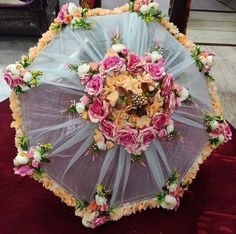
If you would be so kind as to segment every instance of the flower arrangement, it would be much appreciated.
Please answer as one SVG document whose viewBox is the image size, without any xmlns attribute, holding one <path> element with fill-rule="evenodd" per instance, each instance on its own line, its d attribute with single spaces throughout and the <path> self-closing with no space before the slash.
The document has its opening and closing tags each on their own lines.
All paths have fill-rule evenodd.
<svg viewBox="0 0 236 234">
<path fill-rule="evenodd" d="M 98 185 L 97 186 L 97 190 L 95 196 L 94 194 L 94 199 L 90 203 L 86 201 L 81 201 L 77 200 L 76 211 L 77 215 L 82 216 L 82 222 L 84 226 L 91 228 L 96 228 L 96 227 L 101 225 L 110 220 L 110 215 L 113 211 L 114 207 L 109 205 L 109 200 L 111 196 L 111 192 L 104 187 L 104 186 L 100 184 Z"/>
<path fill-rule="evenodd" d="M 180 198 L 182 198 L 185 188 L 186 190 L 187 185 L 185 185 L 181 184 L 180 180 L 180 176 L 178 172 L 174 172 L 166 184 L 163 188 L 163 192 L 157 195 L 157 201 L 163 209 L 172 210 L 177 210 L 180 204 Z"/>
<path fill-rule="evenodd" d="M 42 72 L 40 71 L 32 71 L 28 69 L 25 68 L 30 65 L 30 61 L 28 56 L 23 56 L 21 60 L 13 64 L 8 65 L 3 71 L 3 76 L 5 80 L 10 87 L 10 88 L 14 90 L 17 94 L 22 93 L 30 88 L 35 87 L 40 85 L 40 77 L 42 76 Z"/>
<path fill-rule="evenodd" d="M 21 176 L 32 175 L 35 173 L 39 176 L 44 172 L 42 168 L 39 167 L 43 163 L 49 163 L 50 161 L 47 157 L 47 155 L 48 151 L 52 149 L 52 148 L 51 144 L 40 144 L 34 148 L 29 148 L 28 143 L 28 138 L 24 136 L 21 136 L 20 141 L 20 145 L 22 149 L 22 150 L 18 152 L 17 156 L 13 159 L 14 165 L 14 173 L 19 175 Z"/>
<path fill-rule="evenodd" d="M 225 119 L 224 120 L 223 116 L 217 116 L 210 114 L 206 114 L 204 117 L 204 122 L 207 128 L 207 132 L 208 131 L 211 138 L 210 141 L 210 143 L 216 147 L 217 147 L 222 144 L 228 142 L 232 137 L 232 133 L 229 125 Z"/>
<path fill-rule="evenodd" d="M 211 69 L 214 64 L 214 59 L 215 53 L 213 52 L 205 51 L 201 51 L 201 49 L 200 47 L 196 47 L 194 51 L 192 51 L 192 56 L 196 63 L 196 64 L 199 69 L 199 71 L 204 73 L 207 78 L 212 81 L 214 79 L 209 73 Z"/>
<path fill-rule="evenodd" d="M 90 29 L 93 27 L 93 23 L 87 21 L 86 15 L 88 11 L 88 9 L 86 8 L 78 7 L 73 3 L 68 3 L 64 5 L 63 5 L 57 17 L 54 21 L 55 22 L 51 25 L 51 29 L 56 30 L 61 30 L 61 28 L 67 25 L 70 25 L 72 29 Z"/>
<path fill-rule="evenodd" d="M 85 86 L 84 90 L 85 94 L 78 103 L 71 105 L 69 109 L 73 112 L 76 110 L 82 118 L 98 124 L 98 128 L 95 130 L 93 150 L 106 150 L 111 148 L 116 144 L 122 145 L 128 152 L 134 155 L 140 155 L 150 144 L 153 139 L 170 135 L 174 132 L 174 124 L 171 118 L 171 114 L 177 106 L 181 106 L 181 102 L 186 102 L 191 100 L 191 95 L 187 89 L 174 82 L 172 75 L 166 73 L 164 68 L 165 62 L 163 56 L 155 49 L 143 56 L 140 56 L 132 52 L 124 45 L 117 40 L 112 40 L 116 42 L 108 52 L 104 59 L 99 63 L 85 63 L 78 66 L 70 65 L 71 69 L 77 72 L 81 82 Z"/>
<path fill-rule="evenodd" d="M 134 1 L 130 1 L 129 7 L 130 5 L 130 11 L 133 12 L 133 11 L 138 13 L 139 15 L 145 22 L 160 21 L 164 16 L 162 13 L 158 8 L 159 7 L 158 3 L 153 0 L 132 0 Z"/>
</svg>

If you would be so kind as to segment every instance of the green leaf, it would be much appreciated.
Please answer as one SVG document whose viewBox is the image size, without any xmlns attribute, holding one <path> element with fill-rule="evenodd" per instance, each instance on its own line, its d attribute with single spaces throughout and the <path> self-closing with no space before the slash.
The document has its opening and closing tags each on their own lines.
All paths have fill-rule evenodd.
<svg viewBox="0 0 236 234">
<path fill-rule="evenodd" d="M 208 80 L 211 81 L 215 81 L 214 77 L 208 73 L 205 74 Z"/>
<path fill-rule="evenodd" d="M 43 177 L 45 170 L 43 168 L 39 167 L 37 168 L 35 168 L 35 175 L 37 179 L 39 179 Z"/>
<path fill-rule="evenodd" d="M 76 204 L 75 209 L 78 209 L 83 210 L 83 209 L 88 207 L 89 203 L 89 202 L 85 200 L 81 201 L 83 200 L 76 200 Z"/>
<path fill-rule="evenodd" d="M 27 151 L 29 148 L 29 140 L 27 136 L 23 135 L 24 136 L 19 137 L 19 142 L 22 150 Z"/>
<path fill-rule="evenodd" d="M 14 91 L 15 91 L 17 95 L 23 93 L 24 93 L 24 92 L 20 86 L 16 86 L 14 89 Z"/>
<path fill-rule="evenodd" d="M 43 163 L 50 163 L 50 160 L 47 158 L 42 158 L 41 161 Z"/>
</svg>

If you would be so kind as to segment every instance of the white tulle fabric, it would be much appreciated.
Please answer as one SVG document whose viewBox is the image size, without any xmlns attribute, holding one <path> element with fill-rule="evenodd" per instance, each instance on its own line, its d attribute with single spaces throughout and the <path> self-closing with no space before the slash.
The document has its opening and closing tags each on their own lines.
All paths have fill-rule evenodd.
<svg viewBox="0 0 236 234">
<path fill-rule="evenodd" d="M 51 162 L 44 166 L 49 176 L 59 184 L 73 194 L 76 198 L 89 200 L 93 199 L 97 183 L 101 183 L 112 191 L 111 203 L 117 205 L 151 198 L 161 191 L 163 186 L 173 171 L 178 169 L 182 178 L 189 169 L 198 156 L 208 139 L 208 135 L 205 130 L 202 119 L 202 110 L 212 111 L 205 79 L 196 67 L 189 51 L 185 48 L 158 23 L 145 23 L 134 13 L 123 13 L 125 14 L 93 17 L 88 19 L 94 21 L 94 28 L 90 30 L 73 30 L 68 26 L 48 45 L 36 59 L 30 68 L 43 71 L 42 86 L 30 90 L 20 97 L 22 105 L 23 124 L 24 132 L 29 136 L 31 145 L 34 146 L 38 143 L 52 143 L 53 149 L 49 155 Z M 184 105 L 176 110 L 173 116 L 175 126 L 181 133 L 184 139 L 184 144 L 176 139 L 170 141 L 166 139 L 154 140 L 150 146 L 145 152 L 142 162 L 131 162 L 131 156 L 121 146 L 117 146 L 96 156 L 92 155 L 88 150 L 93 141 L 94 130 L 97 125 L 83 120 L 76 114 L 66 114 L 62 111 L 70 105 L 70 100 L 78 100 L 83 94 L 83 86 L 75 73 L 68 70 L 68 64 L 78 64 L 82 62 L 101 61 L 111 45 L 111 37 L 119 32 L 124 44 L 133 51 L 141 55 L 149 51 L 155 42 L 159 42 L 165 49 L 166 69 L 168 73 L 172 73 L 176 81 L 190 90 L 195 102 L 193 105 Z"/>
</svg>

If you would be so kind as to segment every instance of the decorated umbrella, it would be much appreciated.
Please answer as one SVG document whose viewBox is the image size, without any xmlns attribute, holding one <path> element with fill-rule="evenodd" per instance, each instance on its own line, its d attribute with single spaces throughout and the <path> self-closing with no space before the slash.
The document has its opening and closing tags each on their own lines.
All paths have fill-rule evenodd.
<svg viewBox="0 0 236 234">
<path fill-rule="evenodd" d="M 129 1 L 131 3 L 113 10 L 101 9 L 86 10 L 71 3 L 63 6 L 58 16 L 36 46 L 30 49 L 28 56 L 23 56 L 21 60 L 4 68 L 4 78 L 13 90 L 10 98 L 14 121 L 11 125 L 16 128 L 16 143 L 18 153 L 14 160 L 14 172 L 22 176 L 28 175 L 39 181 L 69 206 L 75 207 L 75 215 L 82 217 L 82 222 L 85 226 L 93 228 L 110 220 L 117 220 L 124 216 L 149 208 L 159 207 L 170 210 L 177 209 L 183 193 L 195 177 L 201 163 L 210 155 L 213 149 L 231 138 L 231 133 L 228 124 L 223 118 L 213 79 L 209 72 L 213 64 L 214 53 L 203 51 L 193 43 L 162 15 L 157 3 L 152 1 Z"/>
</svg>

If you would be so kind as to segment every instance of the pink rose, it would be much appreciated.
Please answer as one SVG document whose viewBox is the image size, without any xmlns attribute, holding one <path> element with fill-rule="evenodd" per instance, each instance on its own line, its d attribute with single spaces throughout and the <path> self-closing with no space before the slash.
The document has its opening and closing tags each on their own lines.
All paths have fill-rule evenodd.
<svg viewBox="0 0 236 234">
<path fill-rule="evenodd" d="M 125 61 L 124 59 L 119 57 L 120 56 L 107 56 L 101 61 L 100 65 L 99 70 L 102 74 L 118 72 L 123 71 L 125 68 Z"/>
<path fill-rule="evenodd" d="M 69 4 L 66 4 L 62 6 L 59 13 L 58 14 L 57 18 L 62 22 L 66 24 L 70 23 L 69 22 L 68 15 L 69 15 L 68 8 Z"/>
<path fill-rule="evenodd" d="M 158 134 L 158 137 L 161 137 L 159 138 L 167 136 L 168 134 L 166 129 L 161 129 Z"/>
<path fill-rule="evenodd" d="M 34 168 L 38 168 L 40 163 L 41 162 L 36 161 L 32 161 L 32 165 Z"/>
<path fill-rule="evenodd" d="M 129 53 L 131 54 L 128 54 L 127 61 L 127 65 L 126 63 L 127 69 L 128 71 L 134 74 L 137 74 L 143 72 L 143 64 L 144 64 L 141 57 L 140 56 L 133 53 Z"/>
<path fill-rule="evenodd" d="M 22 77 L 14 76 L 10 71 L 4 70 L 3 73 L 4 80 L 5 80 L 10 87 L 10 88 L 14 88 L 18 86 L 19 85 L 23 85 L 25 83 Z"/>
<path fill-rule="evenodd" d="M 109 105 L 105 100 L 101 100 L 98 98 L 96 99 L 95 99 L 89 108 L 88 113 L 88 115 L 91 121 L 95 123 L 99 123 L 97 122 L 101 121 L 106 118 L 109 113 Z"/>
<path fill-rule="evenodd" d="M 140 130 L 139 136 L 139 140 L 142 146 L 143 144 L 145 145 L 149 145 L 152 140 L 155 139 L 158 133 L 157 130 L 156 130 L 152 127 L 148 127 L 150 128 L 146 128 L 142 130 Z"/>
<path fill-rule="evenodd" d="M 164 61 L 163 59 L 159 59 L 161 60 L 157 60 L 159 61 L 155 63 L 150 63 L 145 66 L 145 68 L 146 72 L 147 72 L 152 76 L 153 80 L 162 80 L 165 76 L 166 75 L 164 65 Z"/>
<path fill-rule="evenodd" d="M 154 129 L 159 130 L 161 130 L 168 122 L 170 118 L 169 114 L 165 113 L 157 113 L 153 116 L 152 120 L 152 124 Z"/>
<path fill-rule="evenodd" d="M 34 158 L 35 153 L 34 149 L 31 148 L 27 153 L 27 157 L 30 158 Z"/>
<path fill-rule="evenodd" d="M 85 107 L 88 103 L 89 105 L 90 99 L 87 95 L 83 95 L 80 99 L 80 101 Z"/>
<path fill-rule="evenodd" d="M 94 74 L 91 79 L 90 79 L 86 85 L 85 89 L 85 93 L 86 92 L 90 95 L 94 95 L 96 96 L 101 93 L 101 92 L 103 88 L 103 84 L 104 78 L 103 79 L 102 75 L 98 74 Z"/>
<path fill-rule="evenodd" d="M 174 81 L 172 75 L 168 74 L 169 75 L 166 75 L 162 81 L 162 89 L 161 93 L 163 96 L 167 96 L 173 89 L 173 87 Z"/>
<path fill-rule="evenodd" d="M 134 3 L 134 10 L 135 12 L 139 11 L 140 7 L 143 5 L 147 5 L 148 4 L 148 0 L 136 0 Z"/>
<path fill-rule="evenodd" d="M 165 108 L 168 112 L 169 111 L 173 112 L 177 104 L 180 105 L 181 105 L 181 102 L 179 98 L 179 101 L 176 97 L 174 92 L 171 92 L 166 99 L 166 104 Z"/>
<path fill-rule="evenodd" d="M 91 78 L 92 77 L 88 74 L 84 75 L 84 76 L 80 78 L 80 80 L 82 84 L 86 84 Z"/>
<path fill-rule="evenodd" d="M 102 132 L 104 136 L 108 139 L 114 139 L 116 129 L 114 128 L 116 127 L 115 124 L 107 120 L 102 120 L 100 124 L 99 128 Z"/>
<path fill-rule="evenodd" d="M 125 48 L 121 50 L 119 54 L 121 54 L 122 58 L 124 55 L 124 57 L 128 55 L 129 51 L 129 49 L 127 48 Z"/>
<path fill-rule="evenodd" d="M 92 221 L 93 226 L 94 224 L 96 228 L 98 226 L 99 226 L 107 222 L 108 220 L 109 219 L 105 216 L 101 216 L 96 218 Z"/>
<path fill-rule="evenodd" d="M 16 167 L 14 169 L 14 174 L 17 174 L 22 176 L 31 175 L 35 172 L 34 171 L 29 165 L 22 165 L 24 166 Z"/>
<path fill-rule="evenodd" d="M 226 123 L 226 128 L 225 126 L 224 132 L 225 140 L 227 141 L 232 139 L 232 132 L 230 127 L 228 123 Z"/>
<path fill-rule="evenodd" d="M 101 206 L 100 210 L 103 211 L 108 211 L 109 209 L 109 205 L 107 204 L 105 204 Z"/>
<path fill-rule="evenodd" d="M 138 132 L 137 130 L 132 128 L 128 126 L 127 127 L 117 130 L 117 134 L 118 144 L 120 144 L 124 146 L 127 150 L 129 152 L 130 152 L 129 148 L 130 149 L 137 146 L 137 140 Z"/>
</svg>

